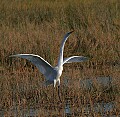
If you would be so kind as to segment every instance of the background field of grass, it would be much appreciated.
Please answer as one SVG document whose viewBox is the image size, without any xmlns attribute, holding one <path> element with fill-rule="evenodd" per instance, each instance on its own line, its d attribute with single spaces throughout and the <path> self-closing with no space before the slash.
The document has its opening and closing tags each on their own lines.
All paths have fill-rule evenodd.
<svg viewBox="0 0 120 117">
<path fill-rule="evenodd" d="M 96 77 L 101 76 L 109 76 L 113 78 L 114 84 L 117 88 L 115 89 L 116 93 L 112 93 L 113 98 L 109 99 L 109 94 L 103 93 L 99 98 L 99 100 L 110 101 L 115 101 L 119 109 L 120 105 L 120 100 L 116 97 L 119 97 L 120 85 L 120 19 L 120 4 L 119 0 L 75 0 L 74 2 L 71 0 L 7 0 L 1 1 L 0 8 L 0 110 L 8 109 L 15 105 L 26 108 L 30 106 L 34 107 L 37 105 L 51 105 L 53 101 L 52 93 L 52 86 L 47 88 L 43 87 L 42 85 L 44 78 L 38 70 L 32 64 L 25 60 L 16 58 L 16 59 L 9 58 L 9 55 L 21 53 L 33 53 L 39 55 L 55 66 L 57 62 L 58 58 L 60 44 L 63 37 L 66 32 L 73 30 L 75 30 L 73 34 L 69 38 L 66 43 L 64 52 L 64 56 L 67 57 L 73 55 L 80 55 L 89 57 L 89 61 L 83 63 L 65 64 L 63 74 L 61 78 L 61 96 L 64 103 L 66 96 L 70 98 L 72 97 L 72 102 L 75 108 L 79 107 L 78 103 L 83 104 L 80 98 L 84 101 L 84 104 L 88 102 L 98 101 L 99 91 L 94 91 L 90 93 L 83 93 L 80 87 L 78 82 L 82 79 L 90 78 L 95 80 Z M 72 82 L 70 82 L 68 87 L 65 87 L 64 82 L 65 78 Z M 55 105 L 60 106 L 57 102 L 59 102 L 56 90 L 55 95 L 56 99 L 55 101 Z M 54 115 L 58 114 L 56 110 L 53 114 Z"/>
</svg>

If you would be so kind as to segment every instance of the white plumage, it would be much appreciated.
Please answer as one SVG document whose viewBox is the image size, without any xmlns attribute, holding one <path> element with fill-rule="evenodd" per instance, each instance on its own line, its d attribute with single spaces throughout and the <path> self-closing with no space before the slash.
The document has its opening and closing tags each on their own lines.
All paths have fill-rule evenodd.
<svg viewBox="0 0 120 117">
<path fill-rule="evenodd" d="M 78 62 L 82 62 L 87 60 L 87 57 L 79 56 L 73 56 L 66 58 L 63 59 L 63 52 L 65 43 L 69 36 L 73 31 L 69 32 L 64 36 L 64 37 L 61 44 L 60 49 L 60 53 L 57 66 L 56 67 L 52 67 L 48 62 L 38 55 L 30 54 L 19 54 L 9 56 L 11 57 L 18 57 L 26 59 L 36 66 L 39 70 L 45 77 L 45 84 L 48 85 L 53 84 L 55 88 L 57 82 L 58 82 L 58 86 L 60 86 L 60 77 L 62 73 L 63 69 L 63 65 L 66 63 Z"/>
</svg>

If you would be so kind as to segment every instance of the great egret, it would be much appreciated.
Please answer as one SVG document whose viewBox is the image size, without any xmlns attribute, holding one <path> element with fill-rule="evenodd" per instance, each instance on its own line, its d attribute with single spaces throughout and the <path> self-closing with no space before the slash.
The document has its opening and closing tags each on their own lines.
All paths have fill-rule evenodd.
<svg viewBox="0 0 120 117">
<path fill-rule="evenodd" d="M 66 58 L 63 59 L 63 52 L 65 43 L 69 36 L 73 31 L 69 32 L 68 32 L 64 37 L 61 44 L 60 49 L 60 53 L 57 66 L 56 67 L 52 67 L 48 62 L 41 57 L 37 55 L 31 54 L 19 54 L 9 56 L 11 57 L 18 57 L 26 59 L 36 66 L 39 70 L 45 77 L 45 84 L 48 85 L 53 84 L 55 88 L 57 81 L 58 83 L 58 89 L 59 91 L 60 81 L 60 77 L 62 73 L 63 69 L 63 65 L 66 63 L 79 62 L 86 61 L 87 59 L 87 57 L 79 56 L 73 56 Z"/>
</svg>

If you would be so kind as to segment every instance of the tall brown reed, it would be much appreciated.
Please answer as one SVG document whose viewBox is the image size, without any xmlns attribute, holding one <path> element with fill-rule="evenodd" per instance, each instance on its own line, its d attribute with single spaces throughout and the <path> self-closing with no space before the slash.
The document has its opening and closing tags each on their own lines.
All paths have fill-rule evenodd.
<svg viewBox="0 0 120 117">
<path fill-rule="evenodd" d="M 56 116 L 64 116 L 64 106 L 67 99 L 69 99 L 72 107 L 73 116 L 85 116 L 84 110 L 87 103 L 92 107 L 95 102 L 102 101 L 113 101 L 117 102 L 117 106 L 120 106 L 119 102 L 116 98 L 116 96 L 119 97 L 119 93 L 120 89 L 119 85 L 120 75 L 120 45 L 120 13 L 119 0 L 109 0 L 105 1 L 97 0 L 98 1 L 92 0 L 75 0 L 74 2 L 70 0 L 53 1 L 45 0 L 17 1 L 5 0 L 1 1 L 0 8 L 0 110 L 4 110 L 9 109 L 16 105 L 19 109 L 28 107 L 37 108 L 41 107 L 39 111 L 39 116 Z M 59 105 L 59 100 L 57 96 L 57 86 L 55 89 L 55 99 L 53 104 L 52 87 L 45 88 L 41 85 L 44 79 L 37 69 L 37 68 L 27 61 L 22 59 L 14 59 L 7 57 L 12 54 L 23 53 L 32 53 L 37 54 L 41 56 L 53 65 L 55 66 L 57 62 L 59 51 L 60 43 L 65 33 L 71 30 L 76 30 L 70 37 L 65 46 L 64 55 L 66 57 L 73 55 L 81 55 L 89 57 L 89 61 L 84 63 L 68 64 L 64 66 L 65 68 L 63 74 L 61 78 L 62 81 L 61 86 L 61 97 L 63 101 L 63 104 Z M 108 91 L 108 93 L 99 92 L 97 89 L 91 92 L 84 92 L 79 83 L 81 79 L 92 78 L 94 81 L 97 76 L 109 76 L 113 77 L 114 85 L 116 85 L 112 93 Z M 92 110 L 90 114 L 92 116 L 100 116 L 97 114 Z M 52 110 L 52 114 L 49 112 L 45 114 L 46 110 Z M 67 78 L 68 82 L 68 87 L 64 83 Z M 79 109 L 80 105 L 82 105 L 81 112 Z M 118 113 L 118 110 L 114 110 L 114 112 Z M 113 97 L 110 99 L 111 95 Z M 5 111 L 8 113 L 10 111 Z"/>
</svg>

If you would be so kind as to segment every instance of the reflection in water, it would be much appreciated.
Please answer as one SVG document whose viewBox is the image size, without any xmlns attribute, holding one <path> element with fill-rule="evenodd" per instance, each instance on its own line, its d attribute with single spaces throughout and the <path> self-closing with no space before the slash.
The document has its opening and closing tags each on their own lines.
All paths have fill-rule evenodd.
<svg viewBox="0 0 120 117">
<path fill-rule="evenodd" d="M 70 115 L 71 113 L 70 106 L 71 105 L 67 104 L 65 106 L 65 114 Z"/>
<path fill-rule="evenodd" d="M 110 77 L 97 77 L 95 81 L 91 80 L 93 79 L 89 79 L 81 80 L 80 82 L 80 86 L 82 89 L 89 90 L 94 89 L 95 85 L 99 87 L 106 88 L 110 88 L 112 85 L 112 78 Z"/>
<path fill-rule="evenodd" d="M 110 102 L 108 103 L 97 103 L 92 106 L 94 107 L 89 106 L 91 105 L 86 105 L 84 108 L 84 113 L 86 113 L 88 116 L 91 110 L 92 110 L 96 113 L 100 113 L 101 115 L 101 117 L 105 117 L 106 113 L 109 112 L 113 111 L 115 107 L 115 106 L 114 102 Z M 29 117 L 38 116 L 39 114 L 39 109 L 35 109 L 31 108 L 27 109 L 22 109 L 20 110 L 16 108 L 16 110 L 14 107 L 14 110 L 10 110 L 9 113 L 11 115 L 15 117 L 18 117 L 18 115 L 21 117 Z M 70 117 L 72 114 L 71 109 L 72 111 L 72 106 L 70 104 L 70 100 L 66 101 L 66 102 L 64 110 L 65 114 L 66 117 Z M 4 117 L 6 114 L 6 112 L 4 111 L 0 111 L 0 117 Z M 82 109 L 83 107 L 83 106 L 79 108 Z"/>
<path fill-rule="evenodd" d="M 90 104 L 82 105 L 81 104 L 78 108 L 80 114 L 82 111 L 80 110 L 83 110 L 86 115 L 90 115 L 88 114 L 92 111 L 94 111 L 94 113 L 98 113 L 102 116 L 100 117 L 107 117 L 109 116 L 105 115 L 108 113 L 113 111 L 116 107 L 115 108 L 115 104 L 114 102 L 110 102 L 106 103 L 104 102 L 100 102 L 102 103 L 96 103 L 92 105 L 92 108 Z M 37 109 L 32 108 L 32 107 L 25 109 L 21 109 L 16 106 L 15 106 L 11 109 L 6 111 L 4 110 L 5 111 L 0 111 L 0 117 L 5 117 L 3 116 L 9 115 L 15 117 L 28 117 L 39 116 L 40 112 L 40 109 L 44 109 L 42 107 Z M 72 100 L 69 96 L 69 99 L 67 94 L 66 93 L 65 99 L 65 103 L 63 109 L 62 107 L 63 111 L 62 111 L 66 117 L 70 117 L 74 113 L 73 108 L 74 108 L 71 103 L 72 103 Z M 103 87 L 107 87 L 111 86 L 112 78 L 110 77 L 98 77 L 97 79 L 96 77 L 96 82 L 99 86 L 99 84 L 103 86 Z M 94 83 L 91 79 L 87 79 L 85 80 L 81 80 L 80 82 L 80 86 L 84 89 L 90 89 L 94 88 Z M 64 82 L 67 89 L 67 86 L 69 86 L 69 81 L 67 77 Z M 109 117 L 116 117 L 117 117 L 116 115 L 112 115 L 110 116 Z M 44 110 L 47 111 L 47 109 Z M 52 114 L 52 111 L 51 112 Z"/>
<path fill-rule="evenodd" d="M 92 108 L 89 104 L 84 107 L 83 106 L 79 108 L 81 109 L 84 108 L 84 113 L 87 115 L 89 115 L 91 111 L 94 111 L 94 113 L 98 113 L 102 116 L 100 117 L 106 117 L 107 115 L 106 114 L 113 111 L 115 108 L 115 103 L 114 102 L 111 102 L 107 103 L 97 103 L 93 105 L 93 106 Z M 65 113 L 66 117 L 70 117 L 72 114 L 70 106 L 70 104 L 66 103 L 65 108 Z M 118 117 L 116 115 L 112 115 L 109 117 Z"/>
<path fill-rule="evenodd" d="M 38 109 L 28 108 L 30 109 L 18 109 L 16 106 L 16 108 L 9 110 L 5 111 L 4 109 L 4 111 L 0 111 L 0 117 L 5 117 L 6 115 L 10 115 L 12 117 L 19 117 L 17 116 L 22 117 L 29 117 L 29 116 L 33 117 L 37 115 L 38 115 Z"/>
<path fill-rule="evenodd" d="M 98 113 L 102 116 L 100 117 L 108 117 L 106 114 L 113 111 L 115 108 L 115 104 L 114 102 L 111 102 L 107 103 L 97 103 L 95 104 L 91 107 L 89 104 L 84 107 L 83 106 L 78 108 L 80 108 L 80 110 L 84 108 L 84 113 L 86 113 L 86 115 L 90 115 L 88 114 L 92 111 L 91 110 L 95 112 L 93 113 Z M 19 114 L 19 117 L 25 117 L 32 116 L 30 117 L 39 116 L 39 108 L 37 109 L 30 108 L 28 109 L 21 109 L 19 110 L 18 108 L 14 108 L 14 109 L 8 111 L 6 115 L 6 113 L 5 111 L 0 111 L 0 117 L 5 117 L 7 115 L 10 115 L 14 117 L 18 117 Z M 72 107 L 70 103 L 70 100 L 68 99 L 65 104 L 64 111 L 66 117 L 71 117 L 72 115 Z M 115 115 L 110 115 L 112 116 L 108 116 L 111 117 L 118 117 Z"/>
<path fill-rule="evenodd" d="M 91 79 L 87 79 L 85 80 L 81 80 L 80 83 L 80 87 L 83 89 L 87 90 L 91 90 L 93 87 L 93 81 Z"/>
<path fill-rule="evenodd" d="M 109 112 L 113 111 L 115 108 L 115 103 L 114 102 L 110 102 L 108 103 L 97 103 L 92 106 L 94 107 L 89 106 L 91 105 L 86 105 L 84 109 L 84 111 L 86 114 L 90 114 L 88 113 L 92 110 L 96 113 L 100 113 L 102 117 L 105 117 L 106 113 Z"/>
</svg>

